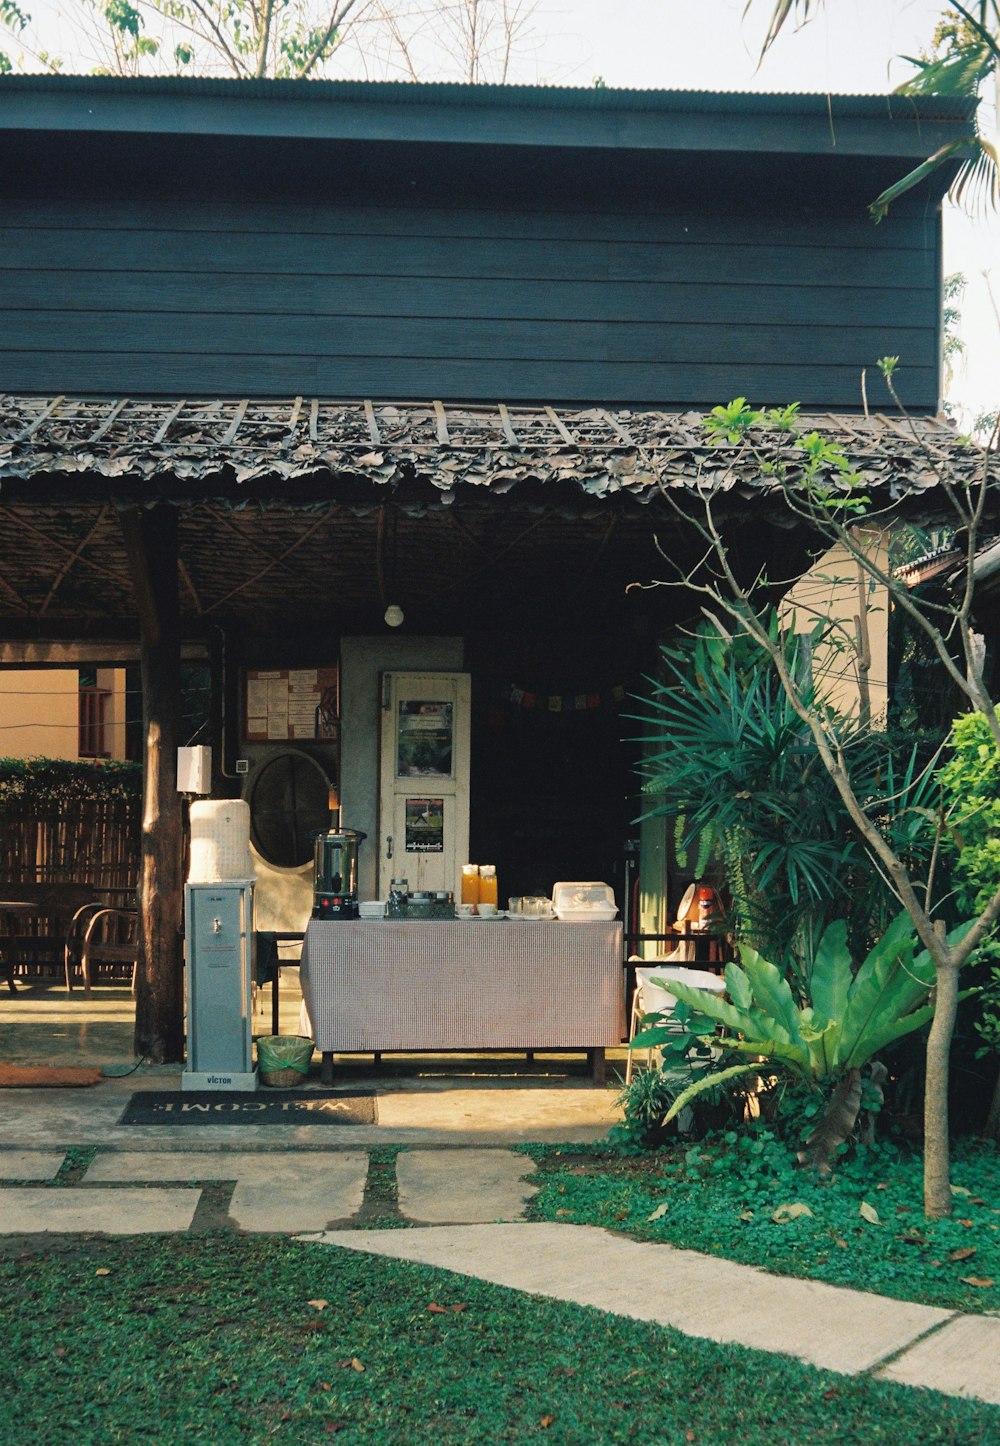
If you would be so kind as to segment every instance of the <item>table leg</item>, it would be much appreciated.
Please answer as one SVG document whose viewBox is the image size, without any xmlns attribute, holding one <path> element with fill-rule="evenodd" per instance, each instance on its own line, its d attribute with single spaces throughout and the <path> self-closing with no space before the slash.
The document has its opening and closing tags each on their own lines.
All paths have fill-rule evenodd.
<svg viewBox="0 0 1000 1446">
<path fill-rule="evenodd" d="M 5 926 L 4 932 L 0 939 L 0 975 L 5 976 L 7 981 L 9 992 L 14 993 L 18 992 L 14 981 L 14 971 L 16 959 L 16 923 L 12 922 L 9 916 L 4 914 L 3 918 Z"/>
<path fill-rule="evenodd" d="M 321 1076 L 321 1083 L 325 1086 L 333 1085 L 333 1071 L 334 1051 L 322 1051 Z"/>
<path fill-rule="evenodd" d="M 604 1086 L 606 1082 L 606 1070 L 605 1049 L 601 1047 L 587 1050 L 587 1054 L 591 1072 L 592 1081 L 595 1086 Z"/>
<path fill-rule="evenodd" d="M 276 968 L 272 984 L 272 1035 L 276 1037 L 279 1033 L 279 980 L 280 970 Z"/>
</svg>

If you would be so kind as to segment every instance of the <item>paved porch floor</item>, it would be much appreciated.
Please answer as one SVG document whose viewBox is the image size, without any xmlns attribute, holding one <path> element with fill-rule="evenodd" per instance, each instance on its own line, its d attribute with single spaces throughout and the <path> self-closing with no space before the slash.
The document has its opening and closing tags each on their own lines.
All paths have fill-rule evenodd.
<svg viewBox="0 0 1000 1446">
<path fill-rule="evenodd" d="M 145 1148 L 183 1142 L 185 1148 L 287 1146 L 317 1142 L 329 1147 L 331 1126 L 241 1126 L 237 1135 L 232 1127 L 201 1127 L 195 1143 L 187 1127 L 117 1125 L 128 1096 L 141 1089 L 180 1089 L 181 1067 L 137 1064 L 132 1052 L 133 1001 L 126 987 L 97 986 L 88 1000 L 81 990 L 46 984 L 19 985 L 17 994 L 0 993 L 0 1059 L 7 1063 L 99 1066 L 115 1074 L 91 1089 L 8 1090 L 0 1128 L 0 1146 L 96 1144 Z M 593 1087 L 584 1054 L 537 1054 L 530 1062 L 522 1055 L 388 1055 L 377 1067 L 370 1056 L 337 1056 L 334 1087 L 375 1089 L 378 1099 L 378 1125 L 344 1127 L 343 1145 L 402 1144 L 506 1145 L 526 1140 L 579 1142 L 600 1139 L 619 1116 L 614 1103 L 625 1064 L 625 1050 L 610 1052 L 607 1088 Z M 285 1034 L 297 1033 L 301 1001 L 296 970 L 285 970 L 280 987 L 280 1029 Z M 260 991 L 253 1033 L 271 1033 L 270 986 Z M 320 1059 L 316 1055 L 305 1088 L 319 1085 Z"/>
</svg>

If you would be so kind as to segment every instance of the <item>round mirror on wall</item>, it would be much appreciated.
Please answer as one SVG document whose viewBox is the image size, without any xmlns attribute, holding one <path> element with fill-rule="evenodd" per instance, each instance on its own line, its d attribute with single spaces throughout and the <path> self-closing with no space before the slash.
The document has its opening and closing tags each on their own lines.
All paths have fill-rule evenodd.
<svg viewBox="0 0 1000 1446">
<path fill-rule="evenodd" d="M 282 749 L 260 763 L 251 776 L 245 795 L 250 809 L 250 835 L 254 847 L 265 861 L 275 867 L 298 868 L 312 861 L 313 855 L 313 835 L 329 827 L 329 779 L 320 764 L 307 753 Z"/>
</svg>

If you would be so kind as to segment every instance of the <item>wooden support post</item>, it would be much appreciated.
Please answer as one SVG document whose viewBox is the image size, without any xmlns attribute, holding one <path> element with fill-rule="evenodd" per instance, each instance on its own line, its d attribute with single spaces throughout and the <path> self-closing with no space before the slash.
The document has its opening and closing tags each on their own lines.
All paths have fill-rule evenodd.
<svg viewBox="0 0 1000 1446">
<path fill-rule="evenodd" d="M 139 903 L 141 960 L 136 976 L 135 1054 L 158 1064 L 184 1061 L 181 931 L 182 903 L 182 802 L 176 788 L 176 752 L 178 741 L 180 690 L 180 624 L 176 509 L 167 506 L 123 513 L 121 523 L 139 621 L 144 743 L 144 792 Z"/>
</svg>

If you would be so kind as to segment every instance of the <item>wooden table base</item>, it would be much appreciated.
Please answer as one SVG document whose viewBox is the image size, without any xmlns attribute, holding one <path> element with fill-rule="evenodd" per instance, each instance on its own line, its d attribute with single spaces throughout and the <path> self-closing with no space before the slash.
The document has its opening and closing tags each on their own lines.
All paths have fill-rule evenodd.
<svg viewBox="0 0 1000 1446">
<path fill-rule="evenodd" d="M 593 1084 L 598 1087 L 606 1086 L 606 1063 L 605 1048 L 599 1047 L 585 1050 Z M 324 1051 L 322 1055 L 321 1072 L 321 1083 L 326 1087 L 334 1084 L 334 1051 Z M 414 1053 L 423 1052 L 449 1054 L 461 1054 L 467 1051 L 443 1049 L 436 1051 L 413 1051 Z M 373 1051 L 373 1060 L 376 1067 L 380 1064 L 384 1051 Z M 524 1051 L 527 1060 L 532 1061 L 538 1049 Z M 476 1050 L 476 1054 L 488 1052 Z M 512 1051 L 501 1051 L 507 1053 Z"/>
</svg>

